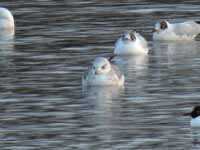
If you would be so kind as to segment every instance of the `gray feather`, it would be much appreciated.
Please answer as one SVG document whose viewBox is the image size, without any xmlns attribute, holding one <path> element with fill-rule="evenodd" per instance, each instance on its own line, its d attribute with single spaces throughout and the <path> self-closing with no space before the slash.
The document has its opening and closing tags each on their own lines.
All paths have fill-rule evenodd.
<svg viewBox="0 0 200 150">
<path fill-rule="evenodd" d="M 182 35 L 195 36 L 200 33 L 200 25 L 193 21 L 185 21 L 187 22 L 173 24 L 174 26 L 174 31 L 176 34 L 181 36 Z"/>
<path fill-rule="evenodd" d="M 120 79 L 121 79 L 123 75 L 120 71 L 118 67 L 112 64 L 111 66 L 112 68 L 110 73 L 111 73 L 113 77 L 115 73 L 116 74 L 119 80 Z"/>
</svg>

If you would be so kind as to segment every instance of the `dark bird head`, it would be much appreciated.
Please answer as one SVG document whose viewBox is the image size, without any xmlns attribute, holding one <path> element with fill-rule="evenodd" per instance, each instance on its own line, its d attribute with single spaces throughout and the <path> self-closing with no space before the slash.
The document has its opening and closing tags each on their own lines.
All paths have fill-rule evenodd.
<svg viewBox="0 0 200 150">
<path fill-rule="evenodd" d="M 183 114 L 186 116 L 192 116 L 190 117 L 195 118 L 199 116 L 200 116 L 200 105 L 196 106 L 195 106 L 192 111 L 193 112 L 187 113 Z"/>
<path fill-rule="evenodd" d="M 154 32 L 158 32 L 164 30 L 168 28 L 168 22 L 166 20 L 162 20 L 158 22 L 157 22 L 154 29 Z"/>
</svg>

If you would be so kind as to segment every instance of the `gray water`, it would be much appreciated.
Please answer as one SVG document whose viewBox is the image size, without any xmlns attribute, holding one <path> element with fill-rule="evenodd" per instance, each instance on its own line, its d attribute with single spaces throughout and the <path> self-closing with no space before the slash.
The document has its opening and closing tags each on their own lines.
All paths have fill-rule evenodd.
<svg viewBox="0 0 200 150">
<path fill-rule="evenodd" d="M 138 149 L 161 150 L 181 149 L 190 150 L 200 148 L 200 138 L 191 129 L 189 124 L 190 118 L 182 115 L 183 113 L 191 111 L 192 107 L 200 102 L 200 42 L 168 43 L 157 43 L 152 41 L 152 27 L 158 19 L 168 19 L 172 21 L 179 21 L 192 19 L 200 21 L 200 4 L 199 0 L 185 1 L 171 1 L 167 3 L 158 0 L 153 2 L 142 0 L 133 1 L 111 0 L 64 0 L 57 1 L 49 0 L 27 0 L 13 1 L 1 0 L 0 5 L 9 8 L 15 16 L 16 34 L 12 41 L 0 41 L 0 146 L 2 150 L 99 150 L 129 150 Z M 112 88 L 91 88 L 86 91 L 81 88 L 81 77 L 87 69 L 92 60 L 97 56 L 109 57 L 112 55 L 114 42 L 124 31 L 131 29 L 140 32 L 148 41 L 150 52 L 148 57 L 116 58 L 114 63 L 118 65 L 126 78 L 124 89 Z"/>
</svg>

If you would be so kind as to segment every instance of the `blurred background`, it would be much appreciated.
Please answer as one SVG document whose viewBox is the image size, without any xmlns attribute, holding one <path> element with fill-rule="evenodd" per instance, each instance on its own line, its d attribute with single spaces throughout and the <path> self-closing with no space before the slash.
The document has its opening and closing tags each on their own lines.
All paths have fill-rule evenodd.
<svg viewBox="0 0 200 150">
<path fill-rule="evenodd" d="M 153 1 L 143 0 L 72 0 L 34 0 L 30 1 L 26 0 L 1 0 L 0 6 L 8 8 L 14 15 L 16 27 L 16 34 L 13 40 L 5 41 L 0 41 L 0 148 L 8 150 L 30 150 L 34 149 L 41 150 L 93 150 L 150 149 L 160 149 L 164 150 L 173 149 L 185 149 L 190 150 L 199 148 L 199 136 L 191 130 L 189 124 L 190 118 L 183 116 L 183 113 L 191 111 L 192 107 L 200 102 L 200 76 L 200 42 L 160 43 L 152 41 L 152 30 L 156 22 L 161 19 L 166 19 L 170 21 L 200 20 L 200 4 L 198 0 L 165 1 L 157 0 Z M 113 88 L 91 88 L 84 90 L 81 85 L 81 77 L 87 69 L 93 59 L 98 56 L 110 57 L 113 53 L 113 47 L 117 38 L 126 30 L 134 30 L 142 34 L 148 41 L 150 51 L 149 56 L 117 58 L 115 63 L 125 75 L 125 89 Z"/>
</svg>

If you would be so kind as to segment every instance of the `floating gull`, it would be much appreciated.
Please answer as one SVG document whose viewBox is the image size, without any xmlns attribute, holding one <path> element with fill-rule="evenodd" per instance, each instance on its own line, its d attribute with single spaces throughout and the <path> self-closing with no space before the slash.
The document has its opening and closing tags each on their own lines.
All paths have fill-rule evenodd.
<svg viewBox="0 0 200 150">
<path fill-rule="evenodd" d="M 139 33 L 131 31 L 127 32 L 126 32 L 116 41 L 114 50 L 114 54 L 117 55 L 134 55 L 143 54 L 147 55 L 148 53 L 148 46 L 147 42 L 144 37 L 139 34 Z"/>
<path fill-rule="evenodd" d="M 8 9 L 1 7 L 0 8 L 0 34 L 1 38 L 4 37 L 12 37 L 15 33 L 15 26 L 14 19 L 12 14 Z"/>
<path fill-rule="evenodd" d="M 111 64 L 109 60 L 103 57 L 97 57 L 93 62 L 87 73 L 83 76 L 82 80 L 82 84 L 85 85 L 90 85 L 88 86 L 95 85 L 115 85 L 122 86 L 124 83 L 124 75 L 122 75 L 117 67 L 117 66 Z"/>
<path fill-rule="evenodd" d="M 188 115 L 192 117 L 190 123 L 191 127 L 200 128 L 200 106 L 195 106 L 192 111 L 191 113 L 187 113 L 183 115 Z"/>
<path fill-rule="evenodd" d="M 153 40 L 164 41 L 172 41 L 189 40 L 195 40 L 195 39 L 200 32 L 200 24 L 197 23 L 199 22 L 191 21 L 187 21 L 179 23 L 172 23 L 174 24 L 167 22 L 169 21 L 163 20 L 161 21 L 156 23 L 155 26 L 153 36 Z"/>
</svg>

